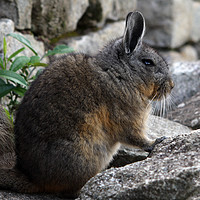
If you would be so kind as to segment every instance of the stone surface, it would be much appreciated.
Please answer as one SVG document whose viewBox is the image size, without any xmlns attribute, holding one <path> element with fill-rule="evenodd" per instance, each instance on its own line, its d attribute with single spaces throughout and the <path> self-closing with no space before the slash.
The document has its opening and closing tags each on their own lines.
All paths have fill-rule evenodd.
<svg viewBox="0 0 200 200">
<path fill-rule="evenodd" d="M 76 51 L 91 54 L 95 54 L 108 42 L 112 39 L 116 39 L 115 38 L 123 35 L 124 29 L 125 24 L 124 21 L 119 21 L 121 22 L 116 22 L 112 24 L 107 25 L 106 27 L 101 30 L 97 32 L 94 32 L 84 36 L 74 38 L 67 40 L 62 40 L 58 43 L 64 43 L 68 45 L 74 49 Z"/>
<path fill-rule="evenodd" d="M 143 0 L 139 0 L 138 3 L 137 9 L 143 13 L 146 20 L 147 29 L 145 38 L 147 43 L 157 47 L 163 47 L 174 48 L 178 47 L 182 45 L 189 40 L 190 36 L 190 32 L 192 23 L 192 0 L 170 0 L 166 1 L 154 0 L 149 1 Z"/>
<path fill-rule="evenodd" d="M 198 55 L 197 51 L 193 46 L 189 45 L 187 45 L 183 46 L 180 50 L 180 53 L 182 57 L 182 60 L 178 60 L 181 61 L 197 61 L 198 59 Z"/>
<path fill-rule="evenodd" d="M 171 137 L 182 134 L 189 134 L 191 131 L 191 129 L 187 127 L 182 125 L 182 124 L 174 122 L 164 118 L 152 115 L 150 115 L 148 120 L 147 127 L 147 131 L 146 129 L 147 135 L 150 139 L 155 139 L 163 136 L 170 137 Z"/>
<path fill-rule="evenodd" d="M 89 4 L 87 0 L 51 0 L 47 1 L 39 0 L 33 0 L 32 19 L 32 29 L 36 34 L 43 35 L 50 38 L 57 37 L 67 32 L 69 32 L 75 30 L 77 26 L 77 24 L 80 18 L 81 18 Z"/>
<path fill-rule="evenodd" d="M 200 91 L 200 83 L 199 79 L 200 75 L 200 62 L 198 61 L 196 62 L 178 62 L 173 64 L 170 68 L 175 85 L 174 89 L 172 91 L 172 99 L 175 105 L 178 105 L 183 102 L 187 100 L 198 92 Z"/>
<path fill-rule="evenodd" d="M 16 28 L 19 29 L 23 30 L 24 29 L 30 29 L 31 27 L 31 18 L 32 4 L 32 0 L 25 0 L 27 1 L 21 0 L 1 0 L 0 3 L 0 18 L 8 18 L 14 21 L 16 25 Z"/>
<path fill-rule="evenodd" d="M 125 19 L 127 14 L 130 12 L 132 12 L 136 10 L 137 4 L 137 0 L 126 0 L 120 1 L 122 0 L 113 0 L 112 8 L 112 12 L 108 14 L 108 19 L 111 20 L 120 20 Z"/>
<path fill-rule="evenodd" d="M 190 45 L 185 45 L 187 46 L 183 46 L 180 50 L 180 51 L 171 50 L 169 51 L 159 51 L 159 52 L 164 58 L 167 62 L 168 64 L 172 64 L 176 62 L 180 62 L 193 61 L 198 61 L 199 59 L 198 52 L 195 47 L 194 47 Z"/>
<path fill-rule="evenodd" d="M 4 18 L 6 19 L 2 18 L 4 19 L 0 19 L 0 54 L 2 54 L 3 44 L 3 38 L 8 34 L 14 32 L 14 22 L 12 20 L 8 19 Z"/>
<path fill-rule="evenodd" d="M 199 21 L 200 17 L 200 2 L 196 2 L 194 0 L 192 4 L 193 8 L 193 18 L 192 22 L 191 35 L 191 40 L 194 42 L 198 42 L 200 39 L 200 25 Z"/>
<path fill-rule="evenodd" d="M 106 20 L 111 20 L 113 21 L 125 19 L 126 15 L 131 11 L 134 11 L 136 8 L 136 0 L 108 0 L 89 0 L 89 6 L 86 11 L 82 18 L 80 20 L 78 24 L 79 28 L 85 29 L 87 27 L 101 27 L 105 24 Z"/>
<path fill-rule="evenodd" d="M 178 122 L 194 129 L 200 129 L 200 92 L 199 92 L 191 98 L 189 100 L 178 105 L 178 107 L 174 110 L 168 112 L 168 118 L 176 122 Z"/>
<path fill-rule="evenodd" d="M 98 174 L 93 178 L 82 188 L 81 193 L 78 199 L 86 200 L 99 199 L 134 199 L 141 200 L 145 199 L 150 200 L 167 200 L 172 199 L 176 200 L 183 199 L 199 199 L 200 195 L 200 150 L 199 146 L 200 142 L 200 131 L 189 134 L 181 135 L 172 138 L 166 139 L 155 148 L 151 157 L 145 160 L 119 168 L 112 168 L 103 172 Z"/>
<path fill-rule="evenodd" d="M 147 158 L 149 153 L 139 149 L 129 148 L 125 146 L 121 146 L 118 152 L 113 158 L 113 159 L 107 168 L 116 167 L 121 167 L 126 165 L 129 164 L 146 159 Z"/>
<path fill-rule="evenodd" d="M 32 0 L 25 0 L 27 1 L 21 0 L 15 0 L 17 5 L 18 17 L 17 23 L 16 24 L 16 28 L 22 30 L 27 29 L 31 29 L 31 21 L 32 5 Z"/>
<path fill-rule="evenodd" d="M 150 115 L 148 119 L 147 128 L 146 132 L 148 137 L 153 140 L 160 137 L 164 136 L 169 137 L 174 137 L 175 135 L 184 134 L 182 133 L 189 134 L 191 131 L 191 129 L 178 123 L 156 116 Z M 146 152 L 140 149 L 130 148 L 132 147 L 121 146 L 120 150 L 118 152 L 114 157 L 113 161 L 110 163 L 109 167 L 119 167 L 124 166 L 131 163 L 146 159 L 149 153 Z"/>
</svg>

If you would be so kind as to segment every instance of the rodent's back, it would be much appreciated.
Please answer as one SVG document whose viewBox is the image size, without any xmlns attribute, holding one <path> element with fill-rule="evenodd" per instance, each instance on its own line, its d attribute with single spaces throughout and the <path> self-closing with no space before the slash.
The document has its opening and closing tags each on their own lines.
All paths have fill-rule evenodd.
<svg viewBox="0 0 200 200">
<path fill-rule="evenodd" d="M 74 54 L 65 56 L 52 63 L 38 78 L 30 87 L 30 88 L 25 95 L 16 115 L 15 130 L 16 144 L 17 156 L 19 157 L 18 161 L 21 161 L 20 157 L 23 157 L 23 160 L 27 160 L 27 165 L 30 159 L 35 159 L 34 154 L 38 152 L 42 155 L 47 147 L 42 145 L 49 145 L 46 143 L 53 141 L 66 138 L 70 141 L 76 140 L 79 126 L 83 123 L 85 114 L 90 112 L 95 109 L 99 102 L 99 91 L 98 84 L 92 84 L 92 82 L 98 82 L 94 71 L 88 63 L 92 58 L 82 54 Z"/>
<path fill-rule="evenodd" d="M 32 126 L 34 124 L 38 124 L 36 131 L 40 129 L 44 129 L 43 131 L 49 128 L 52 130 L 58 130 L 56 126 L 62 126 L 64 118 L 68 122 L 74 120 L 77 118 L 81 119 L 83 112 L 89 112 L 90 107 L 92 107 L 92 100 L 90 105 L 86 104 L 86 99 L 93 98 L 98 95 L 91 96 L 91 92 L 94 92 L 91 83 L 95 74 L 86 63 L 90 58 L 84 55 L 78 54 L 71 55 L 65 56 L 54 62 L 34 81 L 30 88 L 25 95 L 16 115 L 15 129 L 15 133 L 18 138 L 18 129 L 22 128 L 28 128 L 27 126 L 23 127 L 23 121 Z M 83 61 L 79 63 L 74 59 L 78 57 Z M 49 127 L 52 123 L 55 127 Z M 50 124 L 45 122 L 47 119 L 49 123 L 52 120 Z M 65 122 L 64 124 L 65 128 L 66 126 Z M 22 135 L 20 131 L 20 135 Z M 28 118 L 26 116 L 27 114 Z"/>
</svg>

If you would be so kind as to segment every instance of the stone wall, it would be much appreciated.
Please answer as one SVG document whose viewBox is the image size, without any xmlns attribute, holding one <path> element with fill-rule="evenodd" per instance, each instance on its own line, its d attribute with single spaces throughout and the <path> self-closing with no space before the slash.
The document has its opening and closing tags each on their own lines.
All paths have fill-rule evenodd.
<svg viewBox="0 0 200 200">
<path fill-rule="evenodd" d="M 192 0 L 167 0 L 169 1 L 153 0 L 150 1 L 146 0 L 87 0 L 51 0 L 47 1 L 39 0 L 29 0 L 25 1 L 21 0 L 0 0 L 0 18 L 8 18 L 14 21 L 17 29 L 22 30 L 29 29 L 36 33 L 50 38 L 59 36 L 67 32 L 75 31 L 81 27 L 84 29 L 90 27 L 102 27 L 108 20 L 112 21 L 123 20 L 129 11 L 138 10 L 142 11 L 147 21 L 147 41 L 154 46 L 174 48 L 178 47 L 189 41 L 196 42 L 200 40 L 200 33 L 199 35 L 200 25 L 198 20 L 200 13 L 200 2 Z"/>
<path fill-rule="evenodd" d="M 200 0 L 169 0 L 165 1 L 159 0 L 101 0 L 51 0 L 47 1 L 41 0 L 0 0 L 0 20 L 7 18 L 12 20 L 15 24 L 15 29 L 19 31 L 29 30 L 36 36 L 41 35 L 49 39 L 63 37 L 67 33 L 76 32 L 83 33 L 87 32 L 87 37 L 72 38 L 69 40 L 66 38 L 60 42 L 69 44 L 77 50 L 88 53 L 96 53 L 96 51 L 104 45 L 104 43 L 113 38 L 123 34 L 123 22 L 128 12 L 130 11 L 139 10 L 145 15 L 147 29 L 145 37 L 146 42 L 155 47 L 162 50 L 165 57 L 171 62 L 183 60 L 191 61 L 198 60 L 200 53 L 199 43 L 200 41 L 200 25 L 199 21 L 200 17 Z M 2 45 L 2 35 L 4 35 L 8 32 L 2 28 L 0 31 L 0 50 Z M 91 30 L 96 30 L 103 29 L 102 31 L 93 33 Z M 104 35 L 104 28 L 106 25 L 106 30 Z M 83 40 L 87 40 L 84 44 Z M 117 29 L 113 27 L 119 27 Z"/>
</svg>

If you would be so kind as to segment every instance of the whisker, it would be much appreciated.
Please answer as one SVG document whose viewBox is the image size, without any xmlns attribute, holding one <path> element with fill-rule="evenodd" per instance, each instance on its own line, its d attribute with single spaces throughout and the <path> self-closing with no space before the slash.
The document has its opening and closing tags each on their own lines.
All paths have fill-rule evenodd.
<svg viewBox="0 0 200 200">
<path fill-rule="evenodd" d="M 162 107 L 162 101 L 159 102 L 160 107 L 158 112 L 158 116 L 161 117 Z"/>
<path fill-rule="evenodd" d="M 164 102 L 162 98 L 161 102 L 162 106 L 161 110 L 161 114 L 160 117 L 163 117 L 164 109 Z"/>
<path fill-rule="evenodd" d="M 155 109 L 155 113 L 153 113 L 157 116 L 159 116 L 160 106 L 160 102 L 158 101 L 156 101 Z"/>
<path fill-rule="evenodd" d="M 167 96 L 166 101 L 167 106 L 166 107 L 166 118 L 168 118 L 168 112 L 174 109 L 175 105 L 175 104 L 173 100 L 173 95 L 171 94 Z"/>
<path fill-rule="evenodd" d="M 174 101 L 173 99 L 175 99 L 174 94 L 172 92 L 170 95 L 170 99 L 172 108 L 175 107 L 177 107 L 177 105 Z"/>
<path fill-rule="evenodd" d="M 157 94 L 157 92 L 150 101 L 147 106 L 147 110 L 151 104 L 154 100 Z"/>
<path fill-rule="evenodd" d="M 163 117 L 167 116 L 166 115 L 166 97 L 164 95 L 164 113 Z"/>
</svg>

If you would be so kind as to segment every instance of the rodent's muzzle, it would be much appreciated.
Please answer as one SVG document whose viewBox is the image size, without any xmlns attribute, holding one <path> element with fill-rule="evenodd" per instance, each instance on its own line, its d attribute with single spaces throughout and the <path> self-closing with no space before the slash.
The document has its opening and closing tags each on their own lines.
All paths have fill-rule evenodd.
<svg viewBox="0 0 200 200">
<path fill-rule="evenodd" d="M 170 94 L 175 85 L 174 84 L 173 80 L 170 78 L 169 78 L 166 80 L 162 83 L 161 83 L 156 92 L 156 94 L 157 94 L 155 99 L 157 100 L 161 100 L 164 95 L 165 97 L 169 94 Z"/>
</svg>

